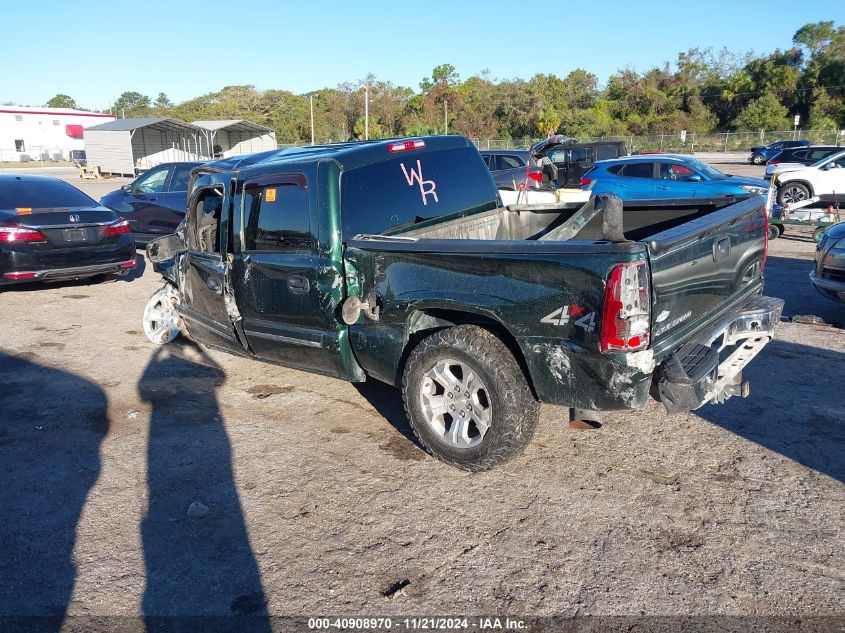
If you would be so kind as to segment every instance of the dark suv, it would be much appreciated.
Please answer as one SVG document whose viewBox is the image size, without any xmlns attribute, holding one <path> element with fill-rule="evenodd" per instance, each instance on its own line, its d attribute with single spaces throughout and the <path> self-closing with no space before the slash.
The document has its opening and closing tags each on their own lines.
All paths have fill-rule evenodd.
<svg viewBox="0 0 845 633">
<path fill-rule="evenodd" d="M 594 166 L 596 161 L 616 158 L 629 155 L 624 142 L 610 141 L 579 143 L 574 138 L 561 135 L 555 135 L 537 143 L 529 149 L 507 150 L 484 150 L 480 151 L 492 174 L 497 188 L 511 190 L 523 183 L 539 188 L 580 188 L 582 176 Z"/>
<path fill-rule="evenodd" d="M 796 163 L 806 165 L 810 165 L 835 153 L 842 151 L 843 148 L 838 146 L 809 146 L 805 147 L 793 148 L 784 149 L 768 159 L 767 164 Z"/>
<path fill-rule="evenodd" d="M 785 149 L 800 147 L 806 147 L 810 145 L 810 140 L 785 140 L 772 143 L 767 146 L 756 146 L 751 149 L 747 162 L 758 165 L 762 165 L 778 153 Z"/>
</svg>

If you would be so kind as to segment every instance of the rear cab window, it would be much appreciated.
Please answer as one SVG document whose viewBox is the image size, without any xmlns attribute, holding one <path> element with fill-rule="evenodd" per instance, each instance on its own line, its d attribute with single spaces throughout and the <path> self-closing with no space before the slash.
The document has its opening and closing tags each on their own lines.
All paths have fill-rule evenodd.
<svg viewBox="0 0 845 633">
<path fill-rule="evenodd" d="M 437 220 L 461 212 L 473 213 L 494 209 L 499 205 L 497 191 L 484 161 L 472 146 L 435 151 L 399 153 L 387 160 L 344 171 L 341 179 L 342 227 L 343 239 L 348 240 L 359 234 L 394 234 L 413 228 L 424 222 Z"/>
</svg>

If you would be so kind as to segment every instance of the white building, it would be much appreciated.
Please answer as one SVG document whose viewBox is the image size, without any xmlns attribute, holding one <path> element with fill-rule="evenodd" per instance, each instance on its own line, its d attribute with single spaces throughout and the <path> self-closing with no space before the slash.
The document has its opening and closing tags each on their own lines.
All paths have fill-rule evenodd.
<svg viewBox="0 0 845 633">
<path fill-rule="evenodd" d="M 55 160 L 68 160 L 71 150 L 84 150 L 83 129 L 96 125 L 115 120 L 114 115 L 60 108 L 12 106 L 0 106 L 0 161 Z"/>
</svg>

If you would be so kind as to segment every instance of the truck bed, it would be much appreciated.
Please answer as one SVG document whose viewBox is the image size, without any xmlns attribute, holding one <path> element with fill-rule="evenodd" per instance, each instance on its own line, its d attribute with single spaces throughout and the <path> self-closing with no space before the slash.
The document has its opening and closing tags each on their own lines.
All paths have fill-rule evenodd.
<svg viewBox="0 0 845 633">
<path fill-rule="evenodd" d="M 584 206 L 580 201 L 554 204 L 509 205 L 480 213 L 435 223 L 409 227 L 394 234 L 406 238 L 425 239 L 497 240 L 559 240 L 556 230 Z M 692 199 L 630 201 L 623 203 L 623 230 L 626 238 L 633 241 L 640 241 L 695 219 L 703 217 L 740 200 L 739 198 L 697 198 Z M 572 238 L 581 241 L 603 241 L 602 218 L 600 213 L 595 216 Z"/>
</svg>

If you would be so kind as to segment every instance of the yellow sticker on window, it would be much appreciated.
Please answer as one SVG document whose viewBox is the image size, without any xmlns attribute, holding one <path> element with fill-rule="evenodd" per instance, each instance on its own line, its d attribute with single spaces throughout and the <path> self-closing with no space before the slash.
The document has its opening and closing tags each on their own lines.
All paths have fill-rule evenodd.
<svg viewBox="0 0 845 633">
<path fill-rule="evenodd" d="M 276 202 L 276 188 L 266 188 L 265 191 L 265 198 L 264 198 L 266 202 Z"/>
</svg>

